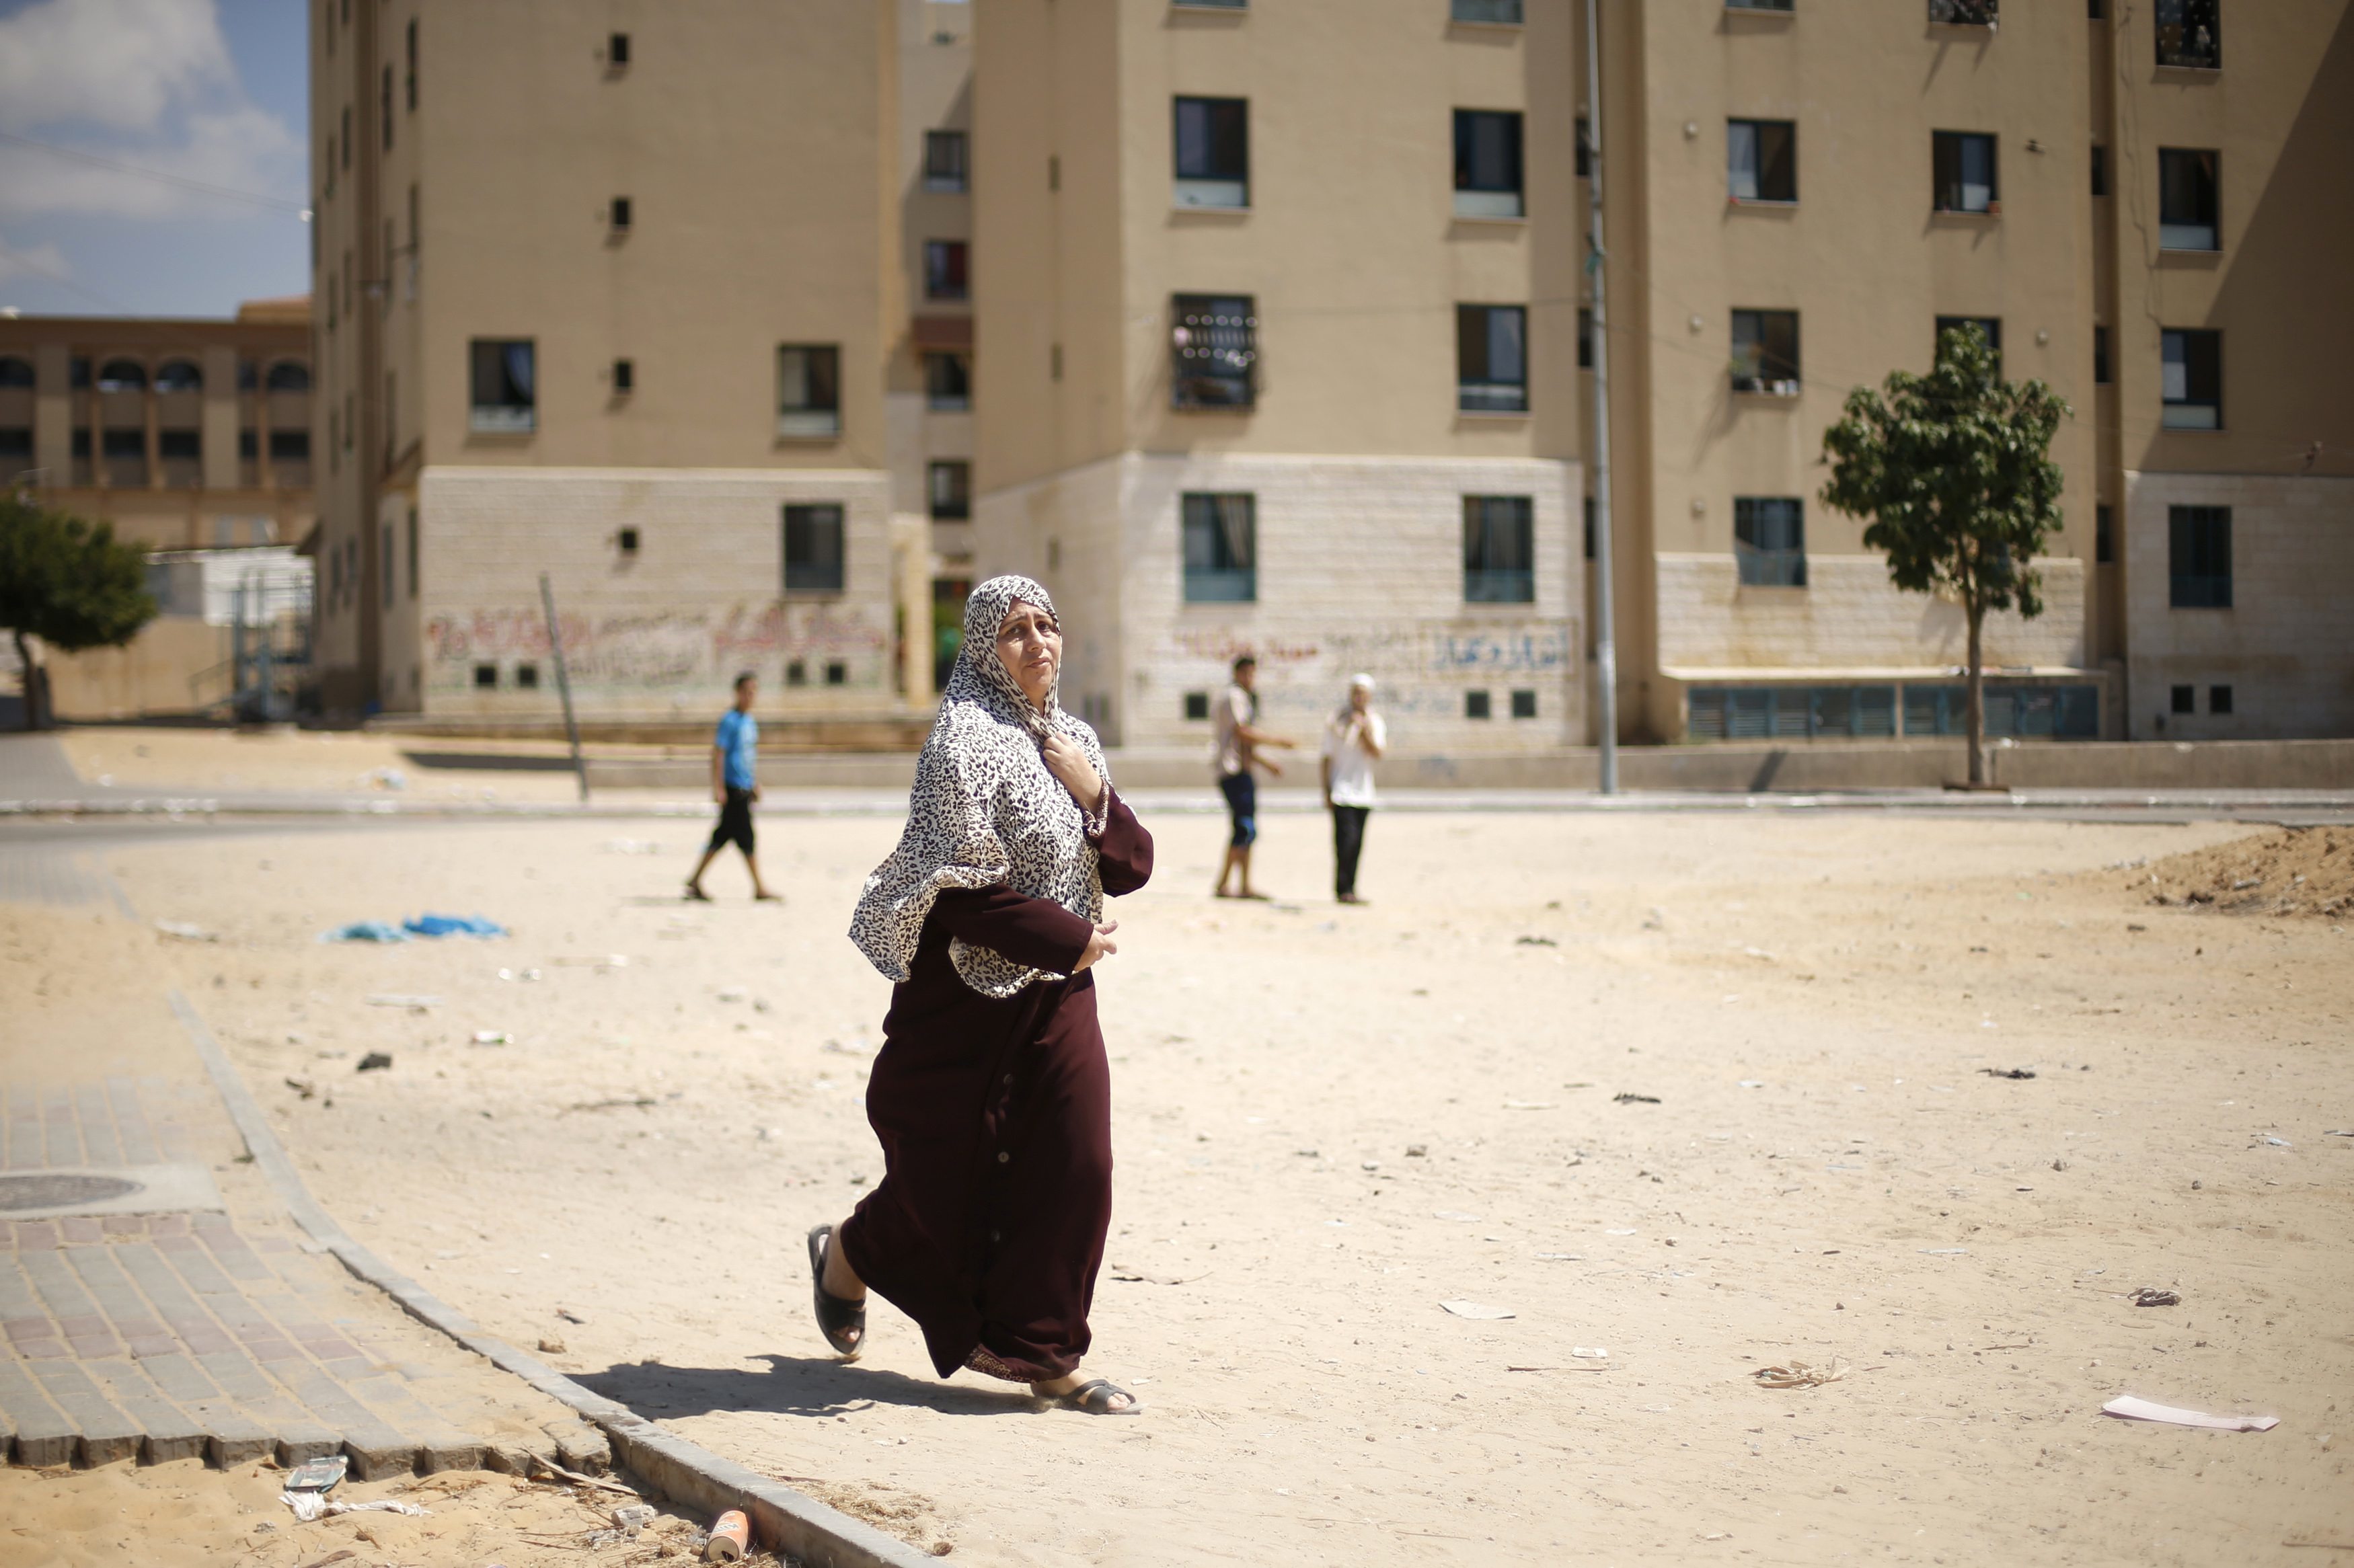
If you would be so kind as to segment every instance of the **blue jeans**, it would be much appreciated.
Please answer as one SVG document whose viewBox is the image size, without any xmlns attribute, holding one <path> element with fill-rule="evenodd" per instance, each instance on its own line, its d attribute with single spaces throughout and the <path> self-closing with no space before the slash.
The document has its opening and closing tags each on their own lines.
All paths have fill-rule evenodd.
<svg viewBox="0 0 2354 1568">
<path fill-rule="evenodd" d="M 1256 777 L 1247 770 L 1222 776 L 1219 780 L 1219 787 L 1228 805 L 1232 821 L 1231 848 L 1247 849 L 1254 843 L 1257 836 L 1256 817 Z"/>
</svg>

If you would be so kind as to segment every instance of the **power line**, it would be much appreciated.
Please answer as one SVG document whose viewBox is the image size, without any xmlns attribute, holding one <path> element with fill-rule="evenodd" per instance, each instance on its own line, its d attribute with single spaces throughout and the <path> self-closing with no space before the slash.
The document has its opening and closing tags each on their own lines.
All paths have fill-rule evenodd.
<svg viewBox="0 0 2354 1568">
<path fill-rule="evenodd" d="M 0 132 L 0 141 L 45 152 L 59 157 L 138 176 L 217 196 L 299 214 L 309 213 L 307 203 L 209 184 L 12 132 Z"/>
</svg>

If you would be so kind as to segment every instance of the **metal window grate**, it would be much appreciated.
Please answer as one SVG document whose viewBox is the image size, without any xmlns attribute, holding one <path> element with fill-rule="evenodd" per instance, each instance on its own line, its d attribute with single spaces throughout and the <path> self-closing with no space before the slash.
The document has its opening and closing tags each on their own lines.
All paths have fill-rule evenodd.
<svg viewBox="0 0 2354 1568">
<path fill-rule="evenodd" d="M 1172 297 L 1172 405 L 1180 408 L 1250 408 L 1254 403 L 1257 319 L 1252 297 L 1181 294 Z"/>
</svg>

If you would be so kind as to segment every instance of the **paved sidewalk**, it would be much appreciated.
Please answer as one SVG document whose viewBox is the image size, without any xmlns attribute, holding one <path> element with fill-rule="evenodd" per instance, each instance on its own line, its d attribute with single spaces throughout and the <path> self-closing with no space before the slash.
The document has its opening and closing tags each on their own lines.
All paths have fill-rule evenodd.
<svg viewBox="0 0 2354 1568">
<path fill-rule="evenodd" d="M 408 1316 L 303 1235 L 252 1165 L 193 1044 L 152 978 L 154 934 L 103 906 L 63 914 L 54 903 L 0 902 L 0 934 L 11 954 L 0 988 L 8 1025 L 0 1047 L 0 1444 L 17 1465 L 148 1463 L 199 1457 L 222 1467 L 270 1455 L 282 1464 L 344 1451 L 362 1479 L 416 1469 L 528 1468 L 532 1456 L 599 1463 L 606 1441 L 564 1406 Z M 41 949 L 64 918 L 101 921 L 132 982 L 93 990 L 51 976 Z M 27 879 L 0 876 L 22 896 Z"/>
</svg>

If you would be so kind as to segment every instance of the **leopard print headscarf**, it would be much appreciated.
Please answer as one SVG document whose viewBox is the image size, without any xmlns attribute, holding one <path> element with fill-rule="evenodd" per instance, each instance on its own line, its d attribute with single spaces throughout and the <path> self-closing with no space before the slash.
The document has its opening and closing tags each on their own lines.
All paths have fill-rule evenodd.
<svg viewBox="0 0 2354 1568">
<path fill-rule="evenodd" d="M 997 632 L 1017 600 L 1058 619 L 1044 588 L 1025 577 L 1008 575 L 983 581 L 968 599 L 963 641 L 934 726 L 919 757 L 907 823 L 896 851 L 866 879 L 848 935 L 881 974 L 896 982 L 907 981 L 927 916 L 939 890 L 1006 885 L 1024 895 L 1049 899 L 1092 921 L 1100 919 L 1103 905 L 1097 854 L 1090 837 L 1102 832 L 1104 815 L 1087 815 L 1045 768 L 1039 747 L 1050 732 L 1075 739 L 1108 789 L 1109 775 L 1097 737 L 1088 725 L 1060 709 L 1053 689 L 1042 714 L 1029 703 L 996 652 Z M 982 995 L 1007 999 L 1045 973 L 955 938 L 949 958 L 961 979 Z"/>
</svg>

